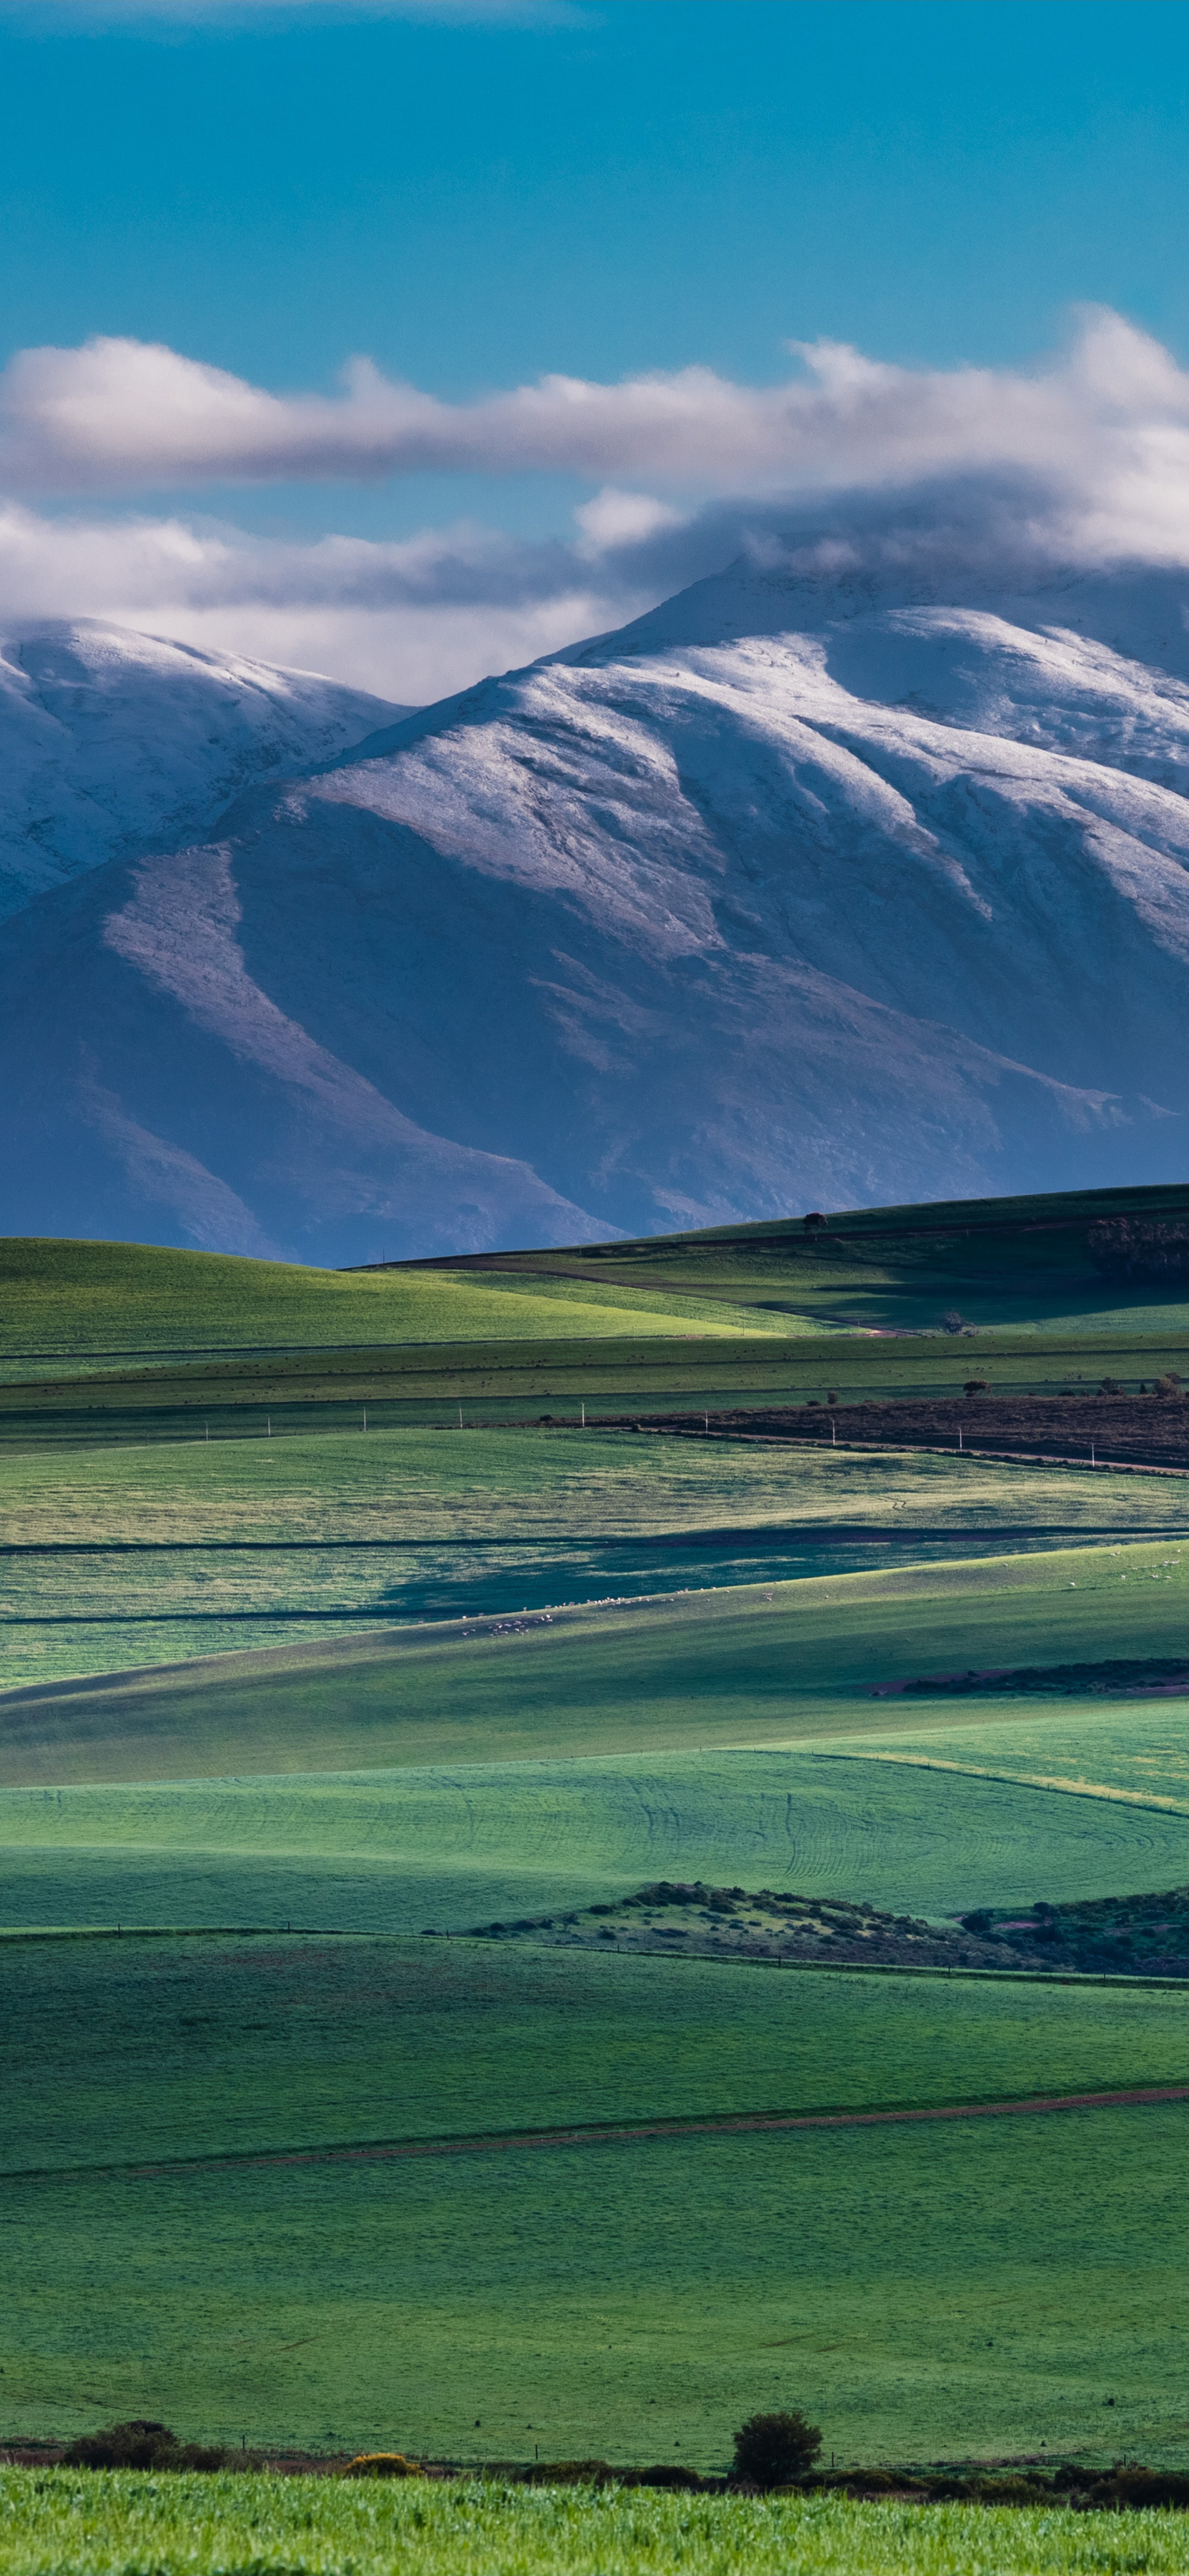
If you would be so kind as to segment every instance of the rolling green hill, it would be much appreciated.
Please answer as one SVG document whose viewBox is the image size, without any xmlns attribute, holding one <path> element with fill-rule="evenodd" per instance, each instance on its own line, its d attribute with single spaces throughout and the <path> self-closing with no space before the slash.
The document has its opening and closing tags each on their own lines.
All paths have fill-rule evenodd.
<svg viewBox="0 0 1189 2576">
<path fill-rule="evenodd" d="M 368 2161 L 366 2140 L 751 2110 L 1189 2082 L 1184 1993 L 831 1975 L 419 1937 L 616 1897 L 660 1875 L 845 1896 L 929 1916 L 1189 1883 L 1189 1762 L 1182 1699 L 1106 1696 L 1102 1665 L 1189 1664 L 1189 1481 L 920 1450 L 820 1442 L 760 1440 L 748 1408 L 949 1393 L 978 1376 L 1028 1392 L 1189 1370 L 1189 1298 L 1096 1273 L 1089 1229 L 1105 1216 L 1181 1227 L 1189 1190 L 850 1213 L 657 1241 L 338 1274 L 125 1245 L 4 1245 L 0 1272 L 0 1926 L 15 2215 L 9 2304 L 0 2326 L 0 2433 L 145 2413 L 226 2438 L 406 2441 L 454 2453 L 721 2457 L 724 2428 L 766 2397 L 825 2411 L 832 2442 L 867 2455 L 1101 2444 L 1106 2397 L 1112 2446 L 1189 2457 L 1177 2370 L 1184 2110 L 1176 2105 L 916 2128 L 670 2138 Z M 995 1667 L 1043 1675 L 1007 1696 L 871 1696 L 917 1676 Z M 662 1411 L 705 1417 L 700 1438 L 633 1431 Z M 212 1939 L 127 1938 L 133 1926 L 224 1928 Z M 132 2172 L 130 2162 L 227 2154 L 240 2162 Z"/>
<path fill-rule="evenodd" d="M 1088 1248 L 1091 1226 L 1119 1217 L 1183 1229 L 1189 1216 L 1189 1186 L 1112 1190 L 835 1212 L 822 1221 L 787 1220 L 544 1253 L 484 1254 L 450 1265 L 451 1275 L 606 1281 L 620 1290 L 662 1295 L 675 1287 L 761 1314 L 812 1317 L 821 1325 L 936 1331 L 953 1309 L 981 1329 L 1024 1324 L 1040 1329 L 1079 1325 L 1108 1313 L 1117 1329 L 1129 1315 L 1136 1330 L 1150 1313 L 1154 1329 L 1185 1329 L 1189 1311 L 1186 1292 L 1150 1285 L 1121 1293 L 1104 1279 Z M 415 1265 L 425 1274 L 446 1266 L 432 1263 Z"/>
<path fill-rule="evenodd" d="M 0 1677 L 8 1685 L 350 1634 L 395 1623 L 497 1616 L 555 1604 L 784 1582 L 793 1577 L 1137 1536 L 1189 1535 L 1189 1485 L 1180 1478 L 1116 1478 L 968 1456 L 659 1437 L 647 1443 L 588 1427 L 361 1429 L 222 1440 L 53 1446 L 8 1455 L 0 1466 Z"/>
<path fill-rule="evenodd" d="M 32 1685 L 0 1695 L 5 1780 L 56 1783 L 508 1760 L 687 1746 L 785 1742 L 848 1731 L 920 1730 L 930 1722 L 921 1701 L 872 1700 L 872 1692 L 918 1672 L 1184 1654 L 1189 1558 L 1173 1564 L 1167 1543 L 1076 1549 L 651 1597 L 502 1621 L 446 1622 L 59 1684 Z"/>
<path fill-rule="evenodd" d="M 521 2126 L 533 2111 L 568 2122 L 830 2101 L 924 2103 L 1184 2079 L 1185 1996 L 859 1980 L 592 1958 L 399 1944 L 280 1942 L 2 1944 L 0 1958 L 26 2078 L 11 2107 L 24 2178 L 11 2177 L 2 2354 L 6 2430 L 69 2431 L 114 2417 L 159 2414 L 205 2436 L 424 2449 L 445 2456 L 672 2458 L 718 2466 L 730 2428 L 754 2406 L 812 2403 L 842 2457 L 1119 2449 L 1176 2461 L 1188 2448 L 1180 2381 L 1183 2105 L 882 2127 L 676 2136 L 383 2158 L 365 2142 Z"/>
<path fill-rule="evenodd" d="M 761 1329 L 765 1320 L 696 1298 L 689 1310 L 679 1294 L 649 1298 L 609 1282 L 595 1285 L 588 1296 L 581 1283 L 487 1280 L 460 1272 L 408 1269 L 340 1273 L 236 1257 L 137 1245 L 0 1238 L 0 1361 L 51 1361 L 232 1351 L 334 1350 L 340 1347 L 538 1339 L 689 1331 L 691 1313 L 702 1333 Z M 789 1327 L 773 1320 L 766 1329 L 787 1332 Z"/>
</svg>

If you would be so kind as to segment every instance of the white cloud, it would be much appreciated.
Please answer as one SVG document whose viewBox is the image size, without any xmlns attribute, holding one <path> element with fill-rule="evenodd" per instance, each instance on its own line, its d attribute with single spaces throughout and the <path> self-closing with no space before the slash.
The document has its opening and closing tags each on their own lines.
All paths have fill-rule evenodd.
<svg viewBox="0 0 1189 2576">
<path fill-rule="evenodd" d="M 234 527 L 190 524 L 179 518 L 49 518 L 18 503 L 0 506 L 0 597 L 8 626 L 50 617 L 93 615 L 204 647 L 232 650 L 284 665 L 314 669 L 398 700 L 424 704 L 484 674 L 526 662 L 635 614 L 657 595 L 655 581 L 634 582 L 606 563 L 564 545 L 517 545 L 489 531 L 465 527 L 388 545 L 332 535 L 304 545 L 262 540 Z"/>
<path fill-rule="evenodd" d="M 306 544 L 260 538 L 232 525 L 163 514 L 48 516 L 24 498 L 0 507 L 0 597 L 9 620 L 81 613 L 327 672 L 400 699 L 423 701 L 620 623 L 741 553 L 819 575 L 910 570 L 932 580 L 963 566 L 1006 579 L 1026 561 L 1189 563 L 1189 379 L 1159 345 L 1113 315 L 1094 313 L 1065 357 L 1031 376 L 1009 371 L 908 372 L 831 345 L 815 348 L 810 381 L 762 394 L 696 370 L 613 388 L 558 379 L 469 406 L 450 406 L 358 367 L 341 401 L 279 398 L 165 350 L 106 340 L 77 351 L 26 351 L 0 381 L 0 444 L 10 484 L 99 486 L 185 475 L 387 472 L 402 466 L 590 466 L 597 455 L 624 472 L 649 459 L 651 491 L 609 480 L 577 510 L 572 534 L 526 541 L 465 522 L 393 544 L 328 534 Z"/>
<path fill-rule="evenodd" d="M 680 513 L 651 496 L 605 487 L 588 502 L 577 508 L 574 515 L 588 551 L 597 554 L 620 545 L 639 543 L 661 529 L 680 525 Z"/>
<path fill-rule="evenodd" d="M 1189 517 L 1189 378 L 1157 343 L 1115 314 L 1092 310 L 1066 354 L 1034 372 L 967 368 L 917 371 L 872 362 L 831 342 L 803 349 L 808 378 L 765 389 L 738 385 L 700 366 L 607 384 L 557 375 L 470 403 L 452 404 L 383 376 L 367 358 L 350 363 L 340 396 L 277 395 L 163 346 L 104 338 L 75 349 L 33 348 L 15 355 L 0 380 L 0 469 L 11 488 L 69 491 L 224 480 L 365 479 L 420 472 L 564 472 L 606 483 L 639 476 L 666 492 L 824 493 L 852 486 L 900 488 L 930 477 L 1009 468 L 1058 478 L 1069 496 L 1145 529 L 1183 534 Z"/>
</svg>

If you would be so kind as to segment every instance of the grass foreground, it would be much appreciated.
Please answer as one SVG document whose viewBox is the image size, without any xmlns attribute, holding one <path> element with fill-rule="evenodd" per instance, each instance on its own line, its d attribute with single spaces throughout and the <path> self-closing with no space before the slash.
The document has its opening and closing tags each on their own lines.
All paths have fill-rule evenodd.
<svg viewBox="0 0 1189 2576">
<path fill-rule="evenodd" d="M 753 2498 L 589 2489 L 522 2489 L 485 2481 L 350 2485 L 326 2478 L 243 2474 L 156 2478 L 148 2473 L 40 2472 L 0 2470 L 0 2572 L 8 2576 L 137 2576 L 147 2568 L 160 2576 L 319 2576 L 387 2576 L 395 2564 L 418 2576 L 602 2576 L 645 2567 L 678 2565 L 690 2576 L 747 2568 L 749 2576 L 855 2570 L 871 2576 L 1044 2576 L 1050 2571 L 1185 2570 L 1186 2534 L 1183 2517 L 1164 2510 L 1123 2512 L 1109 2520 L 1058 2507 L 875 2504 L 824 2496 Z"/>
</svg>

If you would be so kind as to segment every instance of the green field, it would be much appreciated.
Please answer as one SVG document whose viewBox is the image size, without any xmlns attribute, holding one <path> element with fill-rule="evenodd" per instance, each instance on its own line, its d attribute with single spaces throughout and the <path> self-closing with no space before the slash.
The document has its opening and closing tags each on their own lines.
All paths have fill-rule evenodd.
<svg viewBox="0 0 1189 2576">
<path fill-rule="evenodd" d="M 453 1267 L 453 1276 L 476 1278 L 498 1272 L 524 1280 L 606 1281 L 620 1291 L 663 1296 L 677 1287 L 764 1315 L 795 1316 L 828 1328 L 936 1332 L 948 1316 L 985 1331 L 1026 1324 L 1030 1331 L 1117 1329 L 1185 1332 L 1189 1303 L 1173 1284 L 1119 1288 L 1097 1268 L 1089 1246 L 1089 1228 L 1101 1219 L 1121 1216 L 1180 1228 L 1189 1212 L 1189 1190 L 1167 1186 L 835 1212 L 817 1229 L 793 1219 L 561 1251 L 473 1256 Z"/>
<path fill-rule="evenodd" d="M 990 2456 L 1081 2448 L 1158 2460 L 1189 2459 L 1184 2369 L 1185 2106 L 1169 2105 L 900 2126 L 724 2135 L 409 2158 L 235 2164 L 138 2178 L 58 2177 L 9 2185 L 3 2361 L 8 2428 L 57 2433 L 129 2416 L 162 2417 L 190 2434 L 341 2445 L 420 2446 L 447 2456 L 663 2458 L 720 2466 L 732 2427 L 757 2405 L 807 2405 L 842 2458 Z"/>
<path fill-rule="evenodd" d="M 327 1272 L 286 1264 L 146 1246 L 8 1238 L 0 1249 L 0 1358 L 81 1358 L 236 1350 L 336 1349 L 340 1346 L 471 1341 L 681 1330 L 693 1314 L 703 1332 L 787 1330 L 787 1325 L 676 1292 L 654 1298 L 598 1281 L 587 1297 L 580 1283 L 506 1281 L 435 1269 Z"/>
<path fill-rule="evenodd" d="M 0 1456 L 0 1677 L 5 1685 L 352 1632 L 397 1621 L 439 1620 L 672 1590 L 702 1590 L 853 1571 L 865 1565 L 1052 1544 L 1064 1537 L 1189 1533 L 1189 1480 L 1094 1477 L 1077 1471 L 897 1452 L 841 1453 L 659 1438 L 647 1446 L 622 1435 L 572 1429 L 358 1429 L 345 1433 Z"/>
<path fill-rule="evenodd" d="M 1189 1993 L 826 1976 L 456 1944 L 135 1942 L 8 1943 L 0 1954 L 10 2043 L 25 2069 L 6 2130 L 8 2253 L 2 2356 L 8 2429 L 33 2431 L 162 2410 L 213 2437 L 399 2445 L 461 2455 L 658 2456 L 720 2466 L 730 2425 L 753 2404 L 811 2401 L 840 2457 L 914 2456 L 927 2420 L 935 2453 L 1102 2446 L 1104 2398 L 1117 2398 L 1111 2440 L 1163 2459 L 1189 2452 L 1189 2420 L 1179 2379 L 1185 2106 L 1083 2112 L 913 2127 L 718 2135 L 318 2162 L 318 2148 L 578 2122 L 953 2101 L 1189 2080 Z"/>
<path fill-rule="evenodd" d="M 0 1827 L 8 2307 L 0 2327 L 0 2438 L 144 2413 L 220 2439 L 406 2445 L 455 2456 L 725 2459 L 732 2425 L 761 2402 L 806 2404 L 841 2458 L 1073 2450 L 1189 2460 L 1180 2353 L 1185 2119 L 1177 2104 L 875 2129 L 701 2135 L 319 2162 L 332 2145 L 822 2107 L 901 2106 L 1189 2082 L 1188 1990 L 832 1974 L 464 1940 L 466 1927 L 616 1897 L 660 1876 L 849 1897 L 929 1916 L 1189 1883 L 1189 1701 L 1095 1696 L 1098 1664 L 1189 1659 L 1187 1481 L 891 1451 L 738 1445 L 712 1436 L 716 1406 L 951 1389 L 973 1370 L 1028 1387 L 1189 1368 L 1189 1306 L 1088 1275 L 1094 1201 L 881 1212 L 662 1243 L 338 1275 L 131 1247 L 11 1246 L 0 1348 Z M 922 1673 L 1085 1666 L 1086 1683 L 1002 1699 L 871 1696 Z M 703 1440 L 577 1425 L 589 1411 L 706 1410 Z M 1109 1207 L 1180 1218 L 1184 1192 L 1109 1197 Z M 206 2525 L 190 2564 L 243 2567 Z M 19 1938 L 22 1927 L 91 1927 L 120 1937 Z M 202 1938 L 131 1937 L 133 1926 L 208 1927 Z M 981 1330 L 941 1331 L 949 1307 Z"/>
<path fill-rule="evenodd" d="M 232 1940 L 215 1936 L 10 1940 L 0 1945 L 6 2045 L 11 2051 L 0 2174 L 69 2171 L 389 2140 L 477 2136 L 532 2128 L 980 2101 L 1189 2082 L 1189 1989 L 856 1976 L 483 1942 L 353 1938 L 320 1941 L 298 1936 Z"/>
<path fill-rule="evenodd" d="M 976 1908 L 1168 1888 L 1189 1881 L 1189 1811 L 1048 1790 L 909 1761 L 875 1761 L 840 1737 L 809 1750 L 639 1755 L 381 1772 L 219 1779 L 201 1783 L 0 1792 L 4 1923 L 299 1925 L 348 1930 L 450 1930 L 620 1895 L 660 1876 L 842 1896 L 938 1918 Z"/>
<path fill-rule="evenodd" d="M 232 1772 L 289 1772 L 620 1753 L 625 1750 L 800 1741 L 817 1735 L 973 1725 L 981 1705 L 873 1699 L 886 1684 L 932 1671 L 1183 1654 L 1189 1565 L 1166 1540 L 1101 1545 L 881 1568 L 869 1572 L 699 1590 L 559 1610 L 553 1618 L 445 1620 L 87 1680 L 35 1683 L 1 1694 L 5 1783 L 192 1778 Z"/>
<path fill-rule="evenodd" d="M 607 2569 L 678 2563 L 693 2576 L 722 2576 L 744 2565 L 758 2576 L 781 2576 L 792 2566 L 807 2576 L 863 2569 L 870 2576 L 985 2576 L 990 2547 L 998 2576 L 1068 2576 L 1107 2569 L 1181 2570 L 1185 2542 L 1178 2517 L 1149 2512 L 1113 2517 L 1106 2539 L 1078 2513 L 1046 2507 L 1015 2512 L 964 2506 L 868 2505 L 829 2498 L 761 2500 L 427 2484 L 398 2488 L 276 2477 L 165 2478 L 31 2474 L 0 2470 L 0 2569 L 121 2570 L 150 2566 L 162 2576 L 220 2576 L 227 2568 L 299 2569 L 310 2576 L 339 2576 L 345 2565 L 362 2576 L 385 2576 L 396 2562 L 416 2576 L 454 2576 L 458 2568 L 514 2571 L 514 2576 L 606 2576 Z"/>
</svg>

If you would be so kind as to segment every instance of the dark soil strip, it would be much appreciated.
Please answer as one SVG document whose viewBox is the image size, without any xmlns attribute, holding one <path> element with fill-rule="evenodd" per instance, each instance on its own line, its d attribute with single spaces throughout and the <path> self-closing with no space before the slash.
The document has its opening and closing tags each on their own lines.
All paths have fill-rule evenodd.
<svg viewBox="0 0 1189 2576">
<path fill-rule="evenodd" d="M 4 2176 L 4 2181 L 69 2181 L 87 2178 L 162 2179 L 186 2173 L 361 2161 L 398 2161 L 451 2155 L 634 2143 L 643 2140 L 948 2121 L 1189 2101 L 1188 2084 L 933 2107 L 829 2111 L 807 2114 L 761 2113 L 419 2140 L 177 2159 L 159 2163 L 29 2170 Z"/>
<path fill-rule="evenodd" d="M 1092 1447 L 1097 1463 L 1184 1471 L 1189 1465 L 1189 1398 L 1082 1393 L 1035 1397 L 989 1388 L 972 1399 L 907 1396 L 898 1399 L 718 1409 L 710 1415 L 711 1437 L 838 1445 L 954 1448 L 985 1457 L 1027 1455 L 1044 1464 L 1090 1464 Z M 638 1428 L 690 1437 L 708 1436 L 695 1415 L 654 1412 L 599 1418 L 600 1427 Z"/>
</svg>

